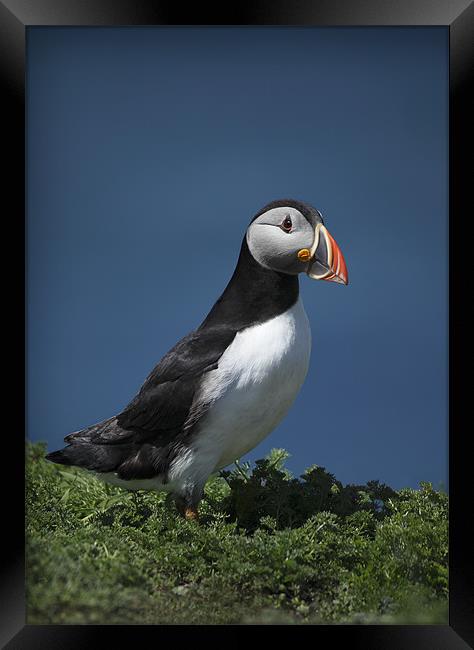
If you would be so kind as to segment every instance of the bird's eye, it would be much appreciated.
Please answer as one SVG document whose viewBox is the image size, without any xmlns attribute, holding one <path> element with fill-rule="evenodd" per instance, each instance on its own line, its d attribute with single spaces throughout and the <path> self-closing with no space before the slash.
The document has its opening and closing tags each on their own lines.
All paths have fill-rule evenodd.
<svg viewBox="0 0 474 650">
<path fill-rule="evenodd" d="M 283 222 L 282 221 L 281 228 L 286 232 L 290 232 L 292 228 L 292 221 L 290 217 L 291 216 L 286 216 L 286 217 Z"/>
</svg>

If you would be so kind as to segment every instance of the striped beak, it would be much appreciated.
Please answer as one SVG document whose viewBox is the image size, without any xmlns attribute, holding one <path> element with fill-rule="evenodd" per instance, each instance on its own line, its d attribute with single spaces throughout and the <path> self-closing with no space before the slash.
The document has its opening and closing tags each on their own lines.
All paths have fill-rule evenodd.
<svg viewBox="0 0 474 650">
<path fill-rule="evenodd" d="M 346 264 L 340 248 L 325 226 L 320 223 L 318 223 L 315 229 L 315 238 L 310 252 L 311 255 L 307 271 L 307 275 L 313 279 L 329 281 L 348 285 L 348 274 Z"/>
</svg>

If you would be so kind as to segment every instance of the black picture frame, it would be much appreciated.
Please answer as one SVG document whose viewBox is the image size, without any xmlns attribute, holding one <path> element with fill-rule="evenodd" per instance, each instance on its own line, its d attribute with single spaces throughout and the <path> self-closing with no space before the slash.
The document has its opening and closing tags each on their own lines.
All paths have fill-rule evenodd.
<svg viewBox="0 0 474 650">
<path fill-rule="evenodd" d="M 472 520 L 473 484 L 470 471 L 471 457 L 464 451 L 465 440 L 470 434 L 468 417 L 468 380 L 472 356 L 467 353 L 470 329 L 466 314 L 470 300 L 468 284 L 469 239 L 465 236 L 465 224 L 472 218 L 473 107 L 468 96 L 474 72 L 474 4 L 472 0 L 255 0 L 254 2 L 219 5 L 201 3 L 187 7 L 169 0 L 0 0 L 0 57 L 5 142 L 4 159 L 8 162 L 3 176 L 4 221 L 18 228 L 18 237 L 12 241 L 13 260 L 20 268 L 12 270 L 11 260 L 4 281 L 12 295 L 3 294 L 7 324 L 13 314 L 25 315 L 22 290 L 13 282 L 13 276 L 24 281 L 24 267 L 21 252 L 13 248 L 13 241 L 22 247 L 25 223 L 25 32 L 29 26 L 117 26 L 117 25 L 312 25 L 312 26 L 417 26 L 440 25 L 450 29 L 449 161 L 449 375 L 450 600 L 449 600 L 449 626 L 371 626 L 360 625 L 279 626 L 279 635 L 305 635 L 309 631 L 315 644 L 349 643 L 352 646 L 378 650 L 387 648 L 427 650 L 474 647 L 474 579 L 472 569 L 472 534 L 468 531 Z M 200 633 L 219 633 L 219 628 L 156 626 L 25 626 L 24 498 L 20 487 L 24 479 L 24 437 L 20 433 L 24 420 L 24 402 L 16 410 L 9 402 L 2 410 L 12 415 L 12 422 L 3 428 L 4 507 L 8 506 L 3 528 L 3 570 L 0 578 L 0 641 L 9 649 L 98 647 L 114 643 L 146 643 L 145 634 L 153 644 L 176 643 L 170 635 L 178 635 L 178 644 Z M 13 395 L 22 395 L 23 340 L 7 380 Z M 251 641 L 263 640 L 268 628 L 254 626 Z M 12 323 L 11 338 L 20 328 Z"/>
</svg>

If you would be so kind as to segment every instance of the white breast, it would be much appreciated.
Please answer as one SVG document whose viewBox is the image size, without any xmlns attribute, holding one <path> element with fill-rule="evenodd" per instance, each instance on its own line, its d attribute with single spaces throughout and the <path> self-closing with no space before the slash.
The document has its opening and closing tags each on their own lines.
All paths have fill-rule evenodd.
<svg viewBox="0 0 474 650">
<path fill-rule="evenodd" d="M 300 298 L 295 305 L 282 314 L 264 323 L 248 328 L 237 334 L 233 342 L 222 356 L 217 369 L 208 373 L 200 391 L 199 400 L 211 401 L 212 405 L 204 419 L 193 446 L 193 474 L 208 474 L 231 463 L 253 448 L 274 429 L 285 415 L 293 402 L 306 376 L 311 348 L 311 334 L 308 320 Z"/>
</svg>

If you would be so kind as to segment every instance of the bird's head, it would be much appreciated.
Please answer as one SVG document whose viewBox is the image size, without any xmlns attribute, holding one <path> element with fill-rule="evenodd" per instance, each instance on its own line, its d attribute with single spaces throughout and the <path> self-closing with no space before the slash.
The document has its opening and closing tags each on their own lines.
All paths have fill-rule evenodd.
<svg viewBox="0 0 474 650">
<path fill-rule="evenodd" d="M 276 200 L 267 205 L 255 215 L 247 230 L 246 237 L 248 247 L 255 260 L 264 267 L 282 273 L 294 275 L 305 271 L 310 278 L 348 284 L 348 274 L 346 264 L 338 245 L 325 226 L 320 212 L 308 204 L 290 199 Z"/>
</svg>

